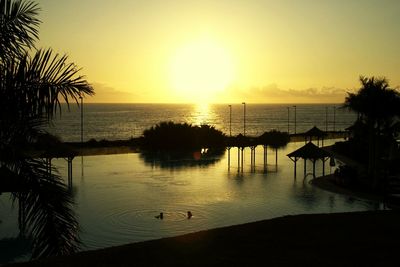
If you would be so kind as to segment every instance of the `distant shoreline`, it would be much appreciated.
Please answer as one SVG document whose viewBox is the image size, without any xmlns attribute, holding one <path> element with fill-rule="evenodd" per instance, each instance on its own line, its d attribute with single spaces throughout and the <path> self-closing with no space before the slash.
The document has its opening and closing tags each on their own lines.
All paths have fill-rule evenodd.
<svg viewBox="0 0 400 267">
<path fill-rule="evenodd" d="M 120 105 L 118 104 L 125 105 L 198 105 L 198 103 L 180 102 L 173 102 L 169 103 L 163 102 L 91 102 L 86 100 L 85 105 Z M 251 102 L 246 102 L 246 104 L 253 105 L 285 105 L 290 106 L 297 105 L 301 106 L 302 105 L 319 105 L 323 106 L 328 105 L 336 105 L 340 106 L 343 105 L 343 102 L 328 102 L 320 103 L 322 102 L 314 103 L 308 102 L 300 103 L 296 102 L 286 103 L 271 103 Z M 242 105 L 240 101 L 238 102 L 233 102 L 235 103 L 230 102 L 222 103 L 208 103 L 206 104 L 213 105 L 236 105 L 240 106 Z M 66 101 L 59 104 L 66 105 L 67 105 Z M 74 103 L 69 103 L 70 107 L 74 105 Z"/>
<path fill-rule="evenodd" d="M 136 153 L 140 152 L 139 146 L 140 138 L 132 138 L 125 140 L 112 140 L 88 141 L 83 143 L 77 142 L 64 142 L 63 144 L 67 146 L 67 147 L 71 147 L 76 154 L 76 156 L 85 156 L 104 155 L 117 154 Z M 323 140 L 346 138 L 348 135 L 348 133 L 343 131 L 328 131 L 326 136 Z M 305 140 L 304 136 L 301 132 L 297 134 L 290 134 L 290 142 L 304 142 Z"/>
</svg>

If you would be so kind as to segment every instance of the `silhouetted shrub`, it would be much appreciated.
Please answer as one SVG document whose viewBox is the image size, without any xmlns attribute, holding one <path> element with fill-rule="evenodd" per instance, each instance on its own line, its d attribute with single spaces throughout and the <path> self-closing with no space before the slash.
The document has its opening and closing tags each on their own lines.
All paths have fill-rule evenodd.
<svg viewBox="0 0 400 267">
<path fill-rule="evenodd" d="M 221 131 L 217 130 L 212 126 L 207 125 L 195 126 L 185 123 L 176 123 L 169 121 L 171 122 L 162 122 L 148 129 L 143 132 L 142 146 L 147 149 L 165 150 L 178 149 L 194 149 L 207 148 L 211 147 L 215 148 L 224 146 L 225 135 Z"/>
<path fill-rule="evenodd" d="M 271 131 L 263 133 L 258 139 L 261 144 L 270 146 L 275 149 L 279 148 L 284 147 L 288 144 L 290 140 L 290 135 L 286 132 L 282 132 L 275 130 L 271 130 Z"/>
<path fill-rule="evenodd" d="M 87 143 L 93 145 L 93 144 L 97 144 L 97 140 L 95 138 L 91 138 Z"/>
</svg>

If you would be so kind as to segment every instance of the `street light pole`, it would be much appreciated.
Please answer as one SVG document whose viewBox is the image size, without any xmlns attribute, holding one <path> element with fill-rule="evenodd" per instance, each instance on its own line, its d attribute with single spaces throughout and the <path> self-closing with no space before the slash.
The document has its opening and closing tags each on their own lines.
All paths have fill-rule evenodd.
<svg viewBox="0 0 400 267">
<path fill-rule="evenodd" d="M 230 114 L 229 112 L 230 116 L 229 114 L 229 132 L 231 138 L 232 133 L 231 131 L 232 127 L 231 129 L 232 119 L 232 105 L 229 105 Z"/>
<path fill-rule="evenodd" d="M 296 135 L 296 105 L 292 106 L 294 107 L 294 132 Z"/>
<path fill-rule="evenodd" d="M 244 134 L 242 135 L 246 136 L 246 104 L 247 103 L 243 102 L 242 103 L 244 107 Z"/>
<path fill-rule="evenodd" d="M 80 100 L 81 116 L 81 147 L 83 150 L 83 97 L 81 91 L 79 95 Z M 84 175 L 83 158 L 83 154 L 82 152 L 81 159 L 81 173 L 82 179 Z"/>
<path fill-rule="evenodd" d="M 288 134 L 291 132 L 289 131 L 290 129 L 290 107 L 287 107 L 287 130 Z"/>
<path fill-rule="evenodd" d="M 336 117 L 335 119 L 336 115 L 336 108 L 334 105 L 333 110 L 333 131 L 335 131 L 335 121 Z"/>
<path fill-rule="evenodd" d="M 81 111 L 81 143 L 83 143 L 83 98 L 81 94 L 80 93 L 79 99 L 80 97 Z"/>
<path fill-rule="evenodd" d="M 325 130 L 327 133 L 328 129 L 328 107 L 325 108 L 326 112 L 326 120 L 325 125 L 326 123 L 325 127 L 326 125 L 325 129 L 326 128 Z"/>
</svg>

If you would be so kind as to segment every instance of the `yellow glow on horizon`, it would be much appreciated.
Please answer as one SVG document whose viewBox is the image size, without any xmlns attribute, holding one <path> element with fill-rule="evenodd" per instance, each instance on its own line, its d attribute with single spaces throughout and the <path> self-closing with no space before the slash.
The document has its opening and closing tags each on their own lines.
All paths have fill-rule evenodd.
<svg viewBox="0 0 400 267">
<path fill-rule="evenodd" d="M 170 68 L 170 81 L 173 88 L 181 99 L 191 102 L 198 103 L 211 101 L 216 93 L 226 88 L 233 79 L 234 75 L 234 65 L 231 57 L 226 49 L 216 42 L 211 40 L 197 40 L 183 46 L 177 50 L 171 61 Z"/>
<path fill-rule="evenodd" d="M 360 9 L 360 1 L 229 1 L 161 0 L 139 1 L 124 0 L 114 1 L 97 0 L 95 5 L 90 1 L 56 1 L 44 0 L 39 2 L 40 10 L 40 40 L 36 43 L 36 47 L 51 47 L 60 54 L 67 53 L 71 62 L 76 63 L 81 72 L 94 86 L 96 95 L 86 100 L 91 102 L 148 103 L 238 103 L 245 101 L 251 103 L 343 103 L 347 91 L 354 91 L 359 88 L 358 75 L 373 76 L 384 76 L 389 79 L 391 87 L 400 87 L 400 56 L 398 52 L 400 16 L 395 12 L 400 9 L 400 1 L 370 1 Z"/>
</svg>

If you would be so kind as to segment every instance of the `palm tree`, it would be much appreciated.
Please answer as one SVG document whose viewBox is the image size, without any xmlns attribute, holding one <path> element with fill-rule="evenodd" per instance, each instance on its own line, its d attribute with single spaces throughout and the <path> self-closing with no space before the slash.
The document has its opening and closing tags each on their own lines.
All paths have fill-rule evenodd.
<svg viewBox="0 0 400 267">
<path fill-rule="evenodd" d="M 72 209 L 73 201 L 69 191 L 58 175 L 55 169 L 50 170 L 43 159 L 34 158 L 26 152 L 46 133 L 43 128 L 61 108 L 61 100 L 65 101 L 68 105 L 71 100 L 79 104 L 78 97 L 93 94 L 93 90 L 84 78 L 78 75 L 79 69 L 72 63 L 68 63 L 66 55 L 62 56 L 53 53 L 51 49 L 43 50 L 36 50 L 34 44 L 38 36 L 38 27 L 40 22 L 37 18 L 39 8 L 35 3 L 28 1 L 22 1 L 0 0 L 0 153 L 0 192 L 11 192 L 12 200 L 19 203 L 19 225 L 21 232 L 31 237 L 33 241 L 32 258 L 42 257 L 52 255 L 63 255 L 76 251 L 79 245 L 78 224 Z"/>
<path fill-rule="evenodd" d="M 382 154 L 382 151 L 378 151 L 377 141 L 383 137 L 387 139 L 393 138 L 398 130 L 398 119 L 400 115 L 400 92 L 390 88 L 388 82 L 385 78 L 377 78 L 373 77 L 369 78 L 361 76 L 360 81 L 362 86 L 357 93 L 349 93 L 345 100 L 344 107 L 359 113 L 359 123 L 366 125 L 367 132 L 368 154 L 368 172 L 369 176 L 374 178 L 374 185 L 378 185 L 377 174 L 377 162 L 378 154 Z"/>
</svg>

